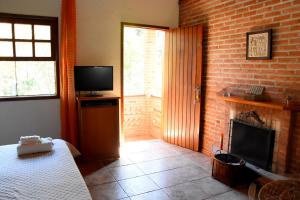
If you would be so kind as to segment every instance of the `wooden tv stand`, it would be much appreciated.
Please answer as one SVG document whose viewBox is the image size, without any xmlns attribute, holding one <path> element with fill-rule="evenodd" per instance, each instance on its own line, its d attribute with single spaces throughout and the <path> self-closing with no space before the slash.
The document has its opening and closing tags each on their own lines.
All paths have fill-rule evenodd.
<svg viewBox="0 0 300 200">
<path fill-rule="evenodd" d="M 96 160 L 112 158 L 113 159 L 119 157 L 119 148 L 120 144 L 119 135 L 119 97 L 113 96 L 95 96 L 91 97 L 77 97 L 77 109 L 78 113 L 79 133 L 79 148 L 82 154 L 82 159 L 87 160 Z"/>
</svg>

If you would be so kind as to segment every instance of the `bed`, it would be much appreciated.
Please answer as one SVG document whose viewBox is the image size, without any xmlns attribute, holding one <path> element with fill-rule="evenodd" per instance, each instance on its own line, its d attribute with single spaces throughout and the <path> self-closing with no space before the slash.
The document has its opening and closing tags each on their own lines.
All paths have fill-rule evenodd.
<svg viewBox="0 0 300 200">
<path fill-rule="evenodd" d="M 19 157 L 17 156 L 16 145 L 10 145 L 0 146 L 0 200 L 8 200 L 12 199 L 23 200 L 52 200 L 56 199 L 63 200 L 90 200 L 92 199 L 86 185 L 66 144 L 63 140 L 53 140 L 54 144 L 52 152 L 44 153 L 40 153 Z"/>
</svg>

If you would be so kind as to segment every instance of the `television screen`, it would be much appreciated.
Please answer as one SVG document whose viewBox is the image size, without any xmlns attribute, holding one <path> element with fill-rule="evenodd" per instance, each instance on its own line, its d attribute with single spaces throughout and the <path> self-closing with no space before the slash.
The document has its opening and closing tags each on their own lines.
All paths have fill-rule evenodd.
<svg viewBox="0 0 300 200">
<path fill-rule="evenodd" d="M 111 66 L 75 66 L 74 70 L 75 86 L 75 90 L 78 91 L 100 91 L 113 90 L 113 67 Z"/>
</svg>

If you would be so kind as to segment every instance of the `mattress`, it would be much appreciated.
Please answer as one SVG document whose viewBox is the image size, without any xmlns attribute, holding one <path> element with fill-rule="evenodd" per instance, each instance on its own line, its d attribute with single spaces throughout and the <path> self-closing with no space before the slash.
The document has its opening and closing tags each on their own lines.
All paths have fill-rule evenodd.
<svg viewBox="0 0 300 200">
<path fill-rule="evenodd" d="M 22 157 L 17 156 L 16 145 L 10 145 L 0 146 L 0 200 L 8 200 L 12 199 L 21 200 L 52 200 L 56 199 L 63 200 L 88 200 L 92 199 L 85 183 L 67 146 L 63 140 L 53 140 L 54 144 L 52 152 L 27 155 Z"/>
</svg>

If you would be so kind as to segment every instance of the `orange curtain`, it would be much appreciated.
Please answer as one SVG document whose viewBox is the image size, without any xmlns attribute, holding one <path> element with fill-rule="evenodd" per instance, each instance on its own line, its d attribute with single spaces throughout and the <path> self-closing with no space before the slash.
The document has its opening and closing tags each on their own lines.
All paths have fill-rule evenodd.
<svg viewBox="0 0 300 200">
<path fill-rule="evenodd" d="M 76 59 L 76 0 L 62 0 L 61 17 L 61 39 L 60 48 L 60 87 L 61 109 L 61 136 L 62 138 L 76 146 L 78 141 L 77 136 L 77 123 L 76 104 L 74 84 L 74 67 Z"/>
</svg>

